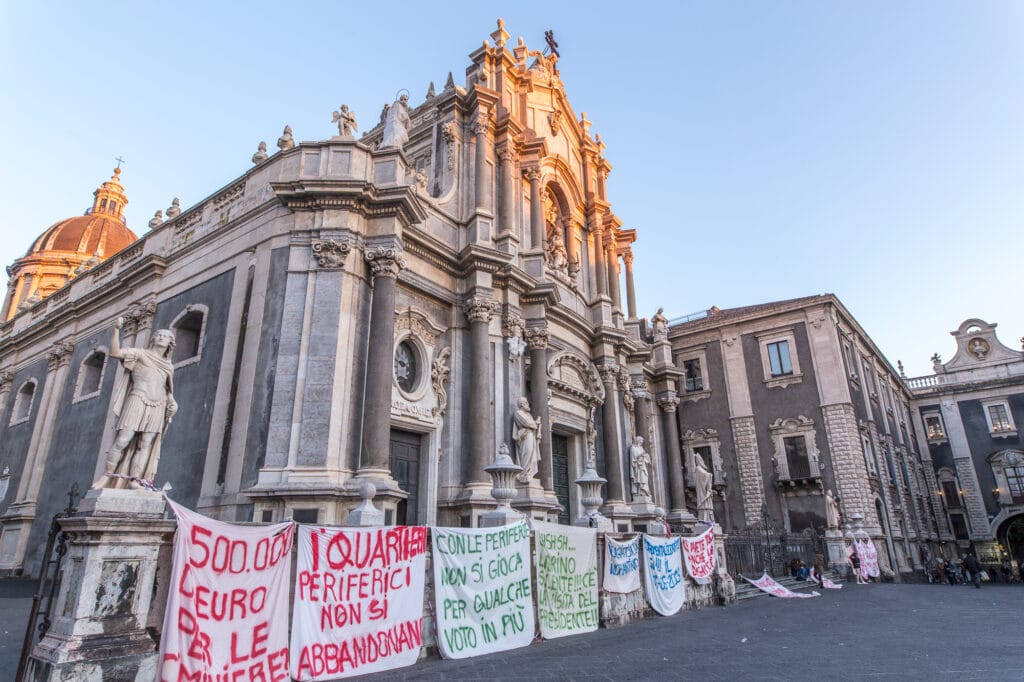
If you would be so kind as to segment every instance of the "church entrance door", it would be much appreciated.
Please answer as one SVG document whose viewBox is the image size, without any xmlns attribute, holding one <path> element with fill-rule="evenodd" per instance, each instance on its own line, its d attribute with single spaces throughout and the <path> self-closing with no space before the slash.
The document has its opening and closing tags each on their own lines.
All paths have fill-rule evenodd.
<svg viewBox="0 0 1024 682">
<path fill-rule="evenodd" d="M 552 471 L 554 492 L 559 503 L 563 509 L 559 514 L 558 522 L 564 524 L 570 524 L 570 483 L 568 450 L 569 442 L 568 437 L 552 433 Z"/>
<path fill-rule="evenodd" d="M 417 522 L 419 472 L 419 463 L 422 437 L 420 434 L 393 429 L 390 438 L 390 466 L 391 474 L 402 490 L 409 494 L 407 499 L 399 503 L 395 521 L 396 525 L 413 525 Z"/>
</svg>

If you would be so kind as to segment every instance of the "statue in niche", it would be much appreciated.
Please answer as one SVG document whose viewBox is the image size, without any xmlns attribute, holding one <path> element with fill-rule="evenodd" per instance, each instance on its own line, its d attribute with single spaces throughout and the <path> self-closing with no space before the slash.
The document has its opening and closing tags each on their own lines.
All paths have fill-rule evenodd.
<svg viewBox="0 0 1024 682">
<path fill-rule="evenodd" d="M 694 460 L 694 481 L 696 493 L 697 505 L 697 519 L 713 524 L 714 518 L 712 492 L 713 475 L 708 471 L 701 455 L 695 455 Z"/>
<path fill-rule="evenodd" d="M 840 529 L 840 521 L 841 515 L 837 501 L 831 489 L 827 489 L 825 497 L 827 530 Z"/>
<path fill-rule="evenodd" d="M 351 112 L 347 104 L 342 104 L 339 111 L 334 111 L 332 121 L 338 124 L 339 136 L 351 136 L 353 132 L 358 132 L 356 118 L 353 112 Z"/>
<path fill-rule="evenodd" d="M 114 390 L 112 410 L 117 419 L 115 439 L 106 456 L 106 471 L 93 484 L 92 488 L 151 488 L 159 459 L 161 439 L 178 408 L 173 396 L 173 366 L 171 361 L 174 345 L 174 333 L 164 328 L 153 333 L 147 348 L 121 348 L 120 333 L 125 318 L 119 317 L 115 323 L 108 356 L 120 359 L 126 371 Z"/>
<path fill-rule="evenodd" d="M 567 274 L 568 260 L 567 252 L 562 234 L 562 230 L 556 227 L 551 232 L 549 238 L 547 252 L 548 266 L 560 273 Z"/>
<path fill-rule="evenodd" d="M 587 421 L 586 430 L 586 437 L 587 445 L 585 459 L 585 468 L 589 470 L 596 470 L 596 431 L 594 419 L 594 413 L 596 409 L 592 407 Z"/>
<path fill-rule="evenodd" d="M 382 140 L 379 148 L 397 147 L 401 149 L 408 140 L 408 131 L 411 124 L 408 103 L 409 95 L 403 93 L 386 111 L 384 115 L 384 127 Z"/>
<path fill-rule="evenodd" d="M 668 319 L 663 312 L 663 308 L 659 308 L 651 320 L 654 341 L 659 341 L 666 340 L 668 331 Z"/>
<path fill-rule="evenodd" d="M 277 145 L 283 152 L 294 148 L 295 144 L 291 129 L 289 125 L 285 125 L 282 135 L 278 138 Z"/>
<path fill-rule="evenodd" d="M 630 466 L 630 474 L 633 498 L 641 497 L 650 499 L 651 495 L 649 484 L 649 466 L 651 462 L 649 453 L 643 447 L 644 439 L 640 436 L 635 436 L 629 448 Z"/>
<path fill-rule="evenodd" d="M 538 451 L 540 440 L 540 418 L 531 414 L 531 407 L 527 397 L 521 397 L 518 401 L 518 406 L 513 418 L 513 438 L 516 443 L 518 462 L 523 470 L 516 476 L 520 482 L 529 484 L 538 472 Z"/>
<path fill-rule="evenodd" d="M 969 345 L 969 351 L 979 360 L 984 360 L 989 351 L 989 346 L 985 341 L 979 338 L 974 338 Z"/>
</svg>

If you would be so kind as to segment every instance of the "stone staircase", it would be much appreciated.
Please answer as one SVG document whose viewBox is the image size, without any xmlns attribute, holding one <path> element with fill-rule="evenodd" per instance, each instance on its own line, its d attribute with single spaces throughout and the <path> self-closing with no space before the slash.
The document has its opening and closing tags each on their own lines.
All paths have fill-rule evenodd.
<svg viewBox="0 0 1024 682">
<path fill-rule="evenodd" d="M 741 578 L 735 578 L 736 592 L 737 601 L 764 596 L 771 596 Z M 816 583 L 809 581 L 801 581 L 789 576 L 775 578 L 776 582 L 794 592 L 820 590 Z M 835 571 L 829 570 L 824 575 L 837 584 L 843 584 L 846 580 Z M 761 576 L 747 576 L 753 579 Z"/>
</svg>

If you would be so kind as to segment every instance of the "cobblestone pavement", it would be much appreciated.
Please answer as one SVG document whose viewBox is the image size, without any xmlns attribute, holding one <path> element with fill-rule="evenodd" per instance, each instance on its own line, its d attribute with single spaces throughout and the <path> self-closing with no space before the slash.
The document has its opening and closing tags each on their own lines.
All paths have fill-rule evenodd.
<svg viewBox="0 0 1024 682">
<path fill-rule="evenodd" d="M 878 584 L 865 586 L 847 585 L 840 591 L 826 591 L 817 599 L 783 600 L 765 596 L 728 607 L 688 611 L 669 618 L 660 617 L 592 634 L 542 642 L 518 650 L 458 661 L 428 660 L 408 669 L 350 679 L 377 682 L 396 680 L 655 680 L 693 679 L 722 680 L 806 680 L 871 679 L 894 680 L 1024 680 L 1024 640 L 1021 636 L 1021 616 L 1024 612 L 1024 585 L 985 585 L 980 591 L 968 586 Z M 13 680 L 31 599 L 28 585 L 10 589 L 0 584 L 0 680 Z"/>
<path fill-rule="evenodd" d="M 863 586 L 847 585 L 841 590 L 824 590 L 821 598 L 784 600 L 766 596 L 727 607 L 684 612 L 585 635 L 541 642 L 513 651 L 457 661 L 427 660 L 411 668 L 350 679 L 371 680 L 625 680 L 810 680 L 837 679 L 944 680 L 1024 680 L 1024 640 L 1021 635 L 1021 616 L 1024 612 L 1024 585 L 985 585 L 980 591 L 971 586 L 875 584 Z"/>
</svg>

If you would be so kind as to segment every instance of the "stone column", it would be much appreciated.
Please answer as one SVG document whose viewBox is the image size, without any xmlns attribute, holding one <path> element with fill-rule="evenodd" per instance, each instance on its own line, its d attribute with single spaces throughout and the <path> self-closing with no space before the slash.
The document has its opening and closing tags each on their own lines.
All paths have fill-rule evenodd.
<svg viewBox="0 0 1024 682">
<path fill-rule="evenodd" d="M 517 192 L 516 181 L 516 175 L 514 169 L 516 154 L 512 141 L 508 141 L 499 153 L 501 180 L 501 198 L 499 208 L 500 235 L 506 235 L 515 234 L 514 226 L 515 200 Z"/>
<path fill-rule="evenodd" d="M 625 265 L 627 300 L 627 315 L 629 319 L 636 319 L 636 310 L 637 310 L 632 266 L 633 260 L 633 254 L 631 249 L 624 252 L 623 259 Z"/>
<path fill-rule="evenodd" d="M 685 486 L 676 411 L 680 400 L 675 394 L 669 394 L 658 399 L 658 404 L 661 409 L 662 425 L 664 434 L 666 459 L 669 472 L 671 514 L 676 515 L 689 516 L 685 501 Z"/>
<path fill-rule="evenodd" d="M 602 408 L 602 430 L 605 459 L 605 476 L 608 480 L 607 489 L 608 497 L 605 503 L 626 502 L 622 465 L 622 445 L 617 424 L 617 411 L 619 403 L 618 380 L 618 367 L 613 364 L 605 364 L 598 368 L 605 386 L 605 398 Z"/>
<path fill-rule="evenodd" d="M 595 224 L 592 230 L 595 246 L 593 257 L 594 264 L 596 269 L 595 276 L 597 283 L 598 290 L 597 292 L 598 296 L 604 296 L 608 294 L 603 241 L 603 228 L 599 225 Z"/>
<path fill-rule="evenodd" d="M 491 202 L 490 184 L 487 177 L 487 153 L 489 121 L 487 114 L 480 114 L 474 127 L 476 149 L 475 156 L 475 207 L 477 211 L 489 211 Z"/>
<path fill-rule="evenodd" d="M 538 167 L 524 169 L 523 174 L 530 186 L 530 216 L 531 248 L 543 252 L 545 248 L 544 239 L 544 229 L 543 208 L 540 190 L 540 183 L 541 173 Z"/>
<path fill-rule="evenodd" d="M 468 440 L 467 483 L 486 483 L 490 480 L 485 468 L 492 458 L 494 425 L 491 404 L 493 391 L 490 358 L 489 323 L 498 305 L 489 298 L 475 296 L 465 304 L 464 311 L 470 324 L 470 346 L 468 412 L 469 417 L 468 430 L 469 436 Z"/>
<path fill-rule="evenodd" d="M 616 246 L 613 239 L 610 239 L 607 248 L 607 270 L 609 290 L 613 303 L 613 308 L 621 310 L 621 299 L 620 292 L 618 262 Z"/>
<path fill-rule="evenodd" d="M 530 352 L 531 368 L 531 388 L 530 403 L 534 413 L 540 417 L 540 454 L 538 469 L 543 488 L 547 491 L 553 491 L 552 456 L 550 418 L 548 401 L 547 356 L 548 332 L 546 327 L 526 328 L 525 333 Z"/>
<path fill-rule="evenodd" d="M 567 256 L 569 263 L 568 269 L 571 280 L 575 286 L 580 287 L 580 282 L 579 278 L 581 266 L 580 261 L 580 255 L 576 238 L 577 226 L 570 220 L 566 219 L 565 230 L 565 244 L 567 251 Z"/>
<path fill-rule="evenodd" d="M 394 317 L 397 275 L 406 265 L 404 258 L 398 249 L 390 247 L 368 248 L 363 255 L 370 266 L 373 286 L 364 403 L 362 442 L 362 458 L 359 471 L 360 475 L 374 474 L 390 478 L 389 450 L 390 436 L 390 418 L 394 346 Z"/>
</svg>

